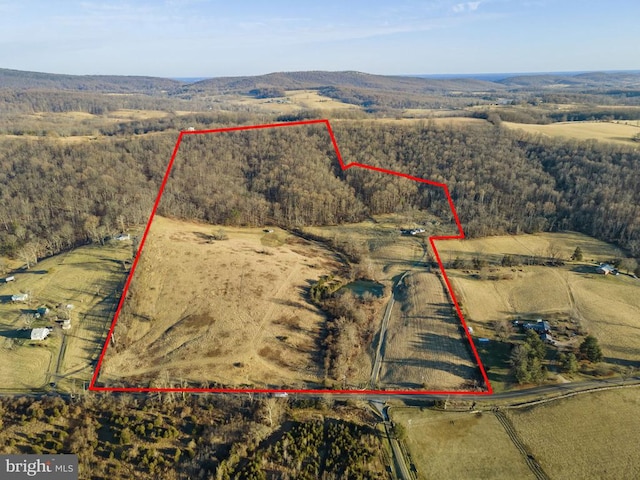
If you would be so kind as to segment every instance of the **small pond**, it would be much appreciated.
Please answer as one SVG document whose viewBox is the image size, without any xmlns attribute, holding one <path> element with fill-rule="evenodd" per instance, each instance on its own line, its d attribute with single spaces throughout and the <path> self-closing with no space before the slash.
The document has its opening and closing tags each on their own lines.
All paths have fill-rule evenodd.
<svg viewBox="0 0 640 480">
<path fill-rule="evenodd" d="M 346 289 L 350 290 L 357 296 L 361 297 L 367 292 L 377 297 L 382 297 L 384 294 L 384 286 L 380 283 L 374 281 L 368 280 L 357 280 L 343 286 L 341 289 Z"/>
</svg>

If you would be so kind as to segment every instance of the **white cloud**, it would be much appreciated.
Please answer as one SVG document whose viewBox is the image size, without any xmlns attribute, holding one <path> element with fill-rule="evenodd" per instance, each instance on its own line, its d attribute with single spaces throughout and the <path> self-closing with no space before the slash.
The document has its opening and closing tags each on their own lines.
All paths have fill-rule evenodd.
<svg viewBox="0 0 640 480">
<path fill-rule="evenodd" d="M 452 8 L 453 12 L 457 13 L 461 13 L 467 11 L 474 11 L 478 10 L 479 7 L 482 2 L 480 1 L 473 1 L 471 2 L 459 3 L 453 6 Z"/>
</svg>

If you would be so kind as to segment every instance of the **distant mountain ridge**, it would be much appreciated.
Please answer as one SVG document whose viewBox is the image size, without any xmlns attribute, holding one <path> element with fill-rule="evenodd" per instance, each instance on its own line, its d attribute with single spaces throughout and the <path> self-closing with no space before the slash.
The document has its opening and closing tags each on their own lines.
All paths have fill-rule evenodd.
<svg viewBox="0 0 640 480">
<path fill-rule="evenodd" d="M 41 90 L 62 90 L 107 93 L 146 93 L 151 94 L 174 90 L 184 83 L 176 80 L 146 76 L 89 75 L 78 75 L 56 74 L 5 69 L 0 68 L 0 88 L 18 90 L 36 89 Z"/>
<path fill-rule="evenodd" d="M 191 82 L 174 79 L 146 76 L 93 75 L 70 75 L 0 69 L 0 89 L 23 90 L 60 90 L 105 93 L 133 93 L 155 95 L 225 94 L 229 93 L 246 94 L 257 89 L 273 89 L 288 90 L 340 88 L 345 89 L 357 89 L 362 92 L 380 92 L 428 95 L 494 93 L 531 89 L 607 89 L 640 90 L 640 71 L 604 72 L 586 72 L 571 74 L 497 74 L 492 78 L 491 74 L 440 76 L 418 76 L 378 75 L 352 71 L 313 71 L 279 72 L 253 76 L 217 77 Z"/>
<path fill-rule="evenodd" d="M 324 71 L 302 71 L 298 72 L 280 72 L 257 76 L 227 77 L 218 77 L 205 80 L 182 87 L 187 91 L 217 91 L 217 93 L 240 93 L 259 88 L 280 88 L 284 90 L 317 89 L 324 87 L 352 87 L 396 92 L 425 93 L 440 93 L 453 90 L 466 92 L 477 91 L 490 91 L 501 90 L 506 87 L 497 83 L 474 79 L 426 79 L 416 77 L 377 75 L 353 71 L 332 72 Z"/>
</svg>

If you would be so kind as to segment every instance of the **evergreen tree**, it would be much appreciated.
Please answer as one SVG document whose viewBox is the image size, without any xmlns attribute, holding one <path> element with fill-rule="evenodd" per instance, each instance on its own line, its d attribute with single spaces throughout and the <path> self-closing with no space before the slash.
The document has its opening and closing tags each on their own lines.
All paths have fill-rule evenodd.
<svg viewBox="0 0 640 480">
<path fill-rule="evenodd" d="M 583 259 L 583 254 L 582 250 L 578 245 L 571 257 L 572 260 L 577 261 L 582 261 Z"/>
<path fill-rule="evenodd" d="M 596 338 L 592 335 L 588 335 L 581 344 L 579 348 L 581 356 L 591 362 L 596 363 L 600 362 L 603 358 L 603 354 Z"/>
</svg>

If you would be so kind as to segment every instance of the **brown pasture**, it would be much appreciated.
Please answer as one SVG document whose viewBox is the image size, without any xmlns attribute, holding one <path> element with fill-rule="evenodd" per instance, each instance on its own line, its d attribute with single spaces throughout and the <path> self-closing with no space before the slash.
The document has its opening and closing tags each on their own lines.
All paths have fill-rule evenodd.
<svg viewBox="0 0 640 480">
<path fill-rule="evenodd" d="M 306 288 L 322 275 L 333 273 L 341 265 L 332 253 L 317 244 L 302 240 L 276 227 L 270 234 L 259 228 L 224 228 L 225 240 L 214 240 L 220 227 L 173 220 L 157 216 L 154 220 L 115 331 L 115 338 L 106 355 L 101 377 L 104 382 L 151 380 L 162 382 L 188 381 L 237 387 L 291 387 L 318 386 L 324 377 L 321 340 L 325 316 L 306 299 Z"/>
<path fill-rule="evenodd" d="M 437 274 L 421 271 L 409 274 L 404 280 L 404 287 L 400 287 L 390 318 L 380 378 L 380 386 L 387 388 L 419 388 L 427 390 L 435 390 L 448 391 L 469 389 L 469 381 L 473 381 L 477 372 L 476 364 L 460 333 L 460 321 L 456 314 L 449 296 Z"/>
<path fill-rule="evenodd" d="M 640 340 L 637 313 L 640 308 L 640 281 L 623 273 L 618 276 L 606 276 L 595 274 L 596 263 L 626 256 L 620 250 L 613 246 L 584 235 L 575 233 L 550 233 L 546 234 L 492 237 L 470 240 L 438 242 L 444 262 L 449 263 L 458 258 L 470 262 L 475 255 L 491 263 L 480 271 L 469 268 L 447 270 L 457 296 L 463 306 L 467 322 L 475 329 L 475 335 L 494 338 L 493 322 L 499 320 L 542 318 L 564 315 L 573 318 L 585 331 L 597 336 L 607 362 L 625 366 L 640 360 Z M 546 257 L 550 251 L 555 251 L 559 257 L 567 262 L 563 267 L 535 266 L 499 267 L 503 254 Z M 582 247 L 585 261 L 572 263 L 569 259 L 576 246 Z"/>
</svg>

